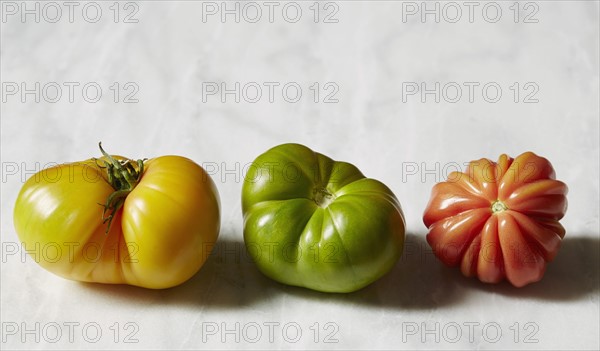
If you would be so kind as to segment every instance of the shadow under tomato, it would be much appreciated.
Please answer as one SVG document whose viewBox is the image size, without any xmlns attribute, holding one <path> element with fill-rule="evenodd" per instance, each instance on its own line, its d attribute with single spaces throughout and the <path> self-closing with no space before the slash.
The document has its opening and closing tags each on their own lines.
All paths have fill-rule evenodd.
<svg viewBox="0 0 600 351">
<path fill-rule="evenodd" d="M 367 306 L 403 309 L 433 309 L 459 302 L 463 295 L 455 293 L 456 283 L 448 273 L 448 269 L 438 262 L 425 239 L 424 234 L 410 234 L 406 235 L 403 255 L 390 272 L 377 281 L 358 291 L 345 294 L 337 294 L 323 293 L 303 288 L 287 286 L 278 283 L 279 289 L 291 294 L 321 301 L 331 301 L 348 303 L 359 306 L 363 305 Z"/>
<path fill-rule="evenodd" d="M 112 285 L 85 283 L 77 284 L 93 295 L 99 295 L 110 300 L 118 300 L 144 307 L 154 304 L 182 306 L 196 306 L 206 310 L 246 307 L 260 301 L 276 299 L 283 293 L 307 299 L 363 306 L 405 309 L 435 309 L 458 303 L 469 296 L 470 291 L 476 290 L 502 294 L 511 297 L 553 300 L 576 300 L 598 291 L 600 266 L 599 239 L 590 237 L 566 237 L 555 260 L 549 264 L 543 280 L 518 289 L 505 282 L 498 284 L 485 284 L 475 279 L 462 276 L 459 269 L 446 267 L 434 256 L 423 234 L 407 234 L 402 257 L 388 274 L 361 290 L 348 294 L 323 293 L 304 288 L 282 285 L 261 274 L 246 251 L 243 241 L 230 239 L 235 233 L 229 235 L 222 235 L 202 269 L 188 281 L 179 286 L 162 290 L 153 290 L 124 285 Z"/>
<path fill-rule="evenodd" d="M 144 307 L 154 304 L 196 306 L 206 309 L 225 309 L 249 306 L 258 301 L 275 299 L 282 293 L 322 301 L 343 302 L 356 305 L 377 306 L 404 309 L 431 309 L 457 302 L 461 295 L 453 293 L 457 284 L 447 272 L 448 269 L 438 262 L 422 235 L 408 234 L 405 241 L 404 253 L 401 258 L 389 273 L 374 283 L 356 292 L 344 294 L 318 292 L 309 289 L 284 285 L 267 278 L 257 268 L 246 250 L 243 242 L 231 239 L 235 234 L 230 235 L 222 235 L 201 270 L 188 281 L 176 287 L 160 290 L 154 290 L 125 285 L 112 285 L 88 283 L 79 283 L 80 286 L 92 295 L 99 295 L 110 300 L 118 300 Z"/>
<path fill-rule="evenodd" d="M 571 236 L 567 234 L 555 259 L 548 264 L 545 274 L 541 281 L 519 288 L 514 287 L 505 281 L 498 284 L 484 284 L 475 279 L 463 278 L 465 287 L 497 293 L 512 297 L 541 299 L 545 300 L 564 301 L 576 300 L 586 298 L 591 294 L 597 293 L 600 287 L 600 239 L 591 235 L 583 236 Z"/>
<path fill-rule="evenodd" d="M 270 293 L 275 293 L 272 282 L 258 271 L 245 249 L 244 243 L 240 241 L 234 241 L 221 234 L 221 238 L 215 246 L 200 271 L 186 282 L 176 287 L 159 290 L 155 290 L 126 285 L 114 285 L 90 283 L 78 283 L 82 288 L 88 290 L 91 294 L 128 302 L 142 306 L 147 306 L 152 304 L 196 306 L 206 309 L 224 309 L 248 306 L 259 299 L 270 299 Z"/>
</svg>

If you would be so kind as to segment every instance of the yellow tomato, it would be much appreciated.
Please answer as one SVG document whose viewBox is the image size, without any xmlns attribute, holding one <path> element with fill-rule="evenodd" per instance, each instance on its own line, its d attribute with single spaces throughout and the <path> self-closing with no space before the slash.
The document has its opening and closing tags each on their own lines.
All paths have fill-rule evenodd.
<svg viewBox="0 0 600 351">
<path fill-rule="evenodd" d="M 219 198 L 215 184 L 207 173 L 193 161 L 179 156 L 164 156 L 144 161 L 134 161 L 118 156 L 110 156 L 103 152 L 103 157 L 44 169 L 27 180 L 16 201 L 14 216 L 15 228 L 26 251 L 41 253 L 34 258 L 43 268 L 65 278 L 80 281 L 132 285 L 156 289 L 172 287 L 185 282 L 202 267 L 217 239 L 220 225 Z"/>
</svg>

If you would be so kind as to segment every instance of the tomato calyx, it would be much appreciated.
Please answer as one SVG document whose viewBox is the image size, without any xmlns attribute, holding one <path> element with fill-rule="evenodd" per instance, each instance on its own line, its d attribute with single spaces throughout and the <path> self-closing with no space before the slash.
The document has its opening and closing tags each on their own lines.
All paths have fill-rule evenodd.
<svg viewBox="0 0 600 351">
<path fill-rule="evenodd" d="M 100 141 L 99 146 L 101 152 L 106 159 L 95 159 L 96 163 L 101 162 L 103 165 L 97 164 L 101 168 L 105 168 L 108 176 L 107 182 L 116 190 L 109 195 L 105 204 L 100 204 L 104 209 L 102 215 L 103 223 L 108 223 L 105 233 L 109 232 L 112 221 L 117 212 L 123 205 L 127 196 L 136 186 L 139 182 L 144 171 L 144 162 L 146 159 L 139 159 L 136 161 L 129 159 L 121 160 L 117 160 L 106 152 L 102 147 Z"/>
<path fill-rule="evenodd" d="M 508 208 L 502 201 L 498 200 L 497 200 L 491 205 L 491 209 L 493 213 L 504 212 L 502 211 L 508 210 Z"/>
<path fill-rule="evenodd" d="M 313 189 L 313 199 L 318 206 L 322 208 L 327 208 L 331 202 L 332 203 L 335 199 L 335 195 L 330 192 L 325 188 L 318 188 L 320 187 Z"/>
</svg>

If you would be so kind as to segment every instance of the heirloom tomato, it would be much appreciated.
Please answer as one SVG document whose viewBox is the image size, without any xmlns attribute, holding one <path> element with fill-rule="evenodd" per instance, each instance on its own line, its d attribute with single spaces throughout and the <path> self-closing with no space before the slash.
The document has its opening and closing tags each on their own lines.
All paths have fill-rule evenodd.
<svg viewBox="0 0 600 351">
<path fill-rule="evenodd" d="M 470 162 L 465 173 L 459 172 L 450 173 L 447 181 L 435 185 L 422 220 L 429 229 L 427 240 L 438 258 L 449 266 L 459 266 L 465 276 L 476 276 L 483 282 L 496 283 L 506 279 L 515 286 L 520 287 L 541 279 L 545 271 L 546 263 L 554 259 L 566 231 L 559 222 L 567 210 L 567 185 L 555 179 L 555 172 L 549 161 L 530 152 L 525 152 L 514 159 L 502 154 L 497 163 L 484 159 Z"/>
<path fill-rule="evenodd" d="M 304 287 L 325 292 L 351 292 L 359 289 L 378 279 L 391 269 L 402 253 L 405 225 L 403 214 L 398 200 L 389 188 L 379 181 L 367 178 L 353 165 L 343 162 L 337 162 L 300 144 L 283 144 L 270 149 L 254 160 L 245 176 L 242 192 L 242 206 L 244 217 L 244 238 L 247 250 L 260 270 L 268 277 L 285 284 Z"/>
<path fill-rule="evenodd" d="M 17 233 L 25 249 L 36 254 L 35 260 L 45 269 L 65 278 L 80 281 L 132 285 L 156 289 L 172 287 L 185 282 L 200 269 L 217 239 L 220 225 L 218 192 L 209 175 L 198 165 L 187 158 L 176 156 L 164 156 L 151 159 L 134 161 L 120 156 L 110 156 L 100 147 L 104 156 L 45 169 L 29 178 L 21 189 L 15 205 L 14 222 Z"/>
</svg>

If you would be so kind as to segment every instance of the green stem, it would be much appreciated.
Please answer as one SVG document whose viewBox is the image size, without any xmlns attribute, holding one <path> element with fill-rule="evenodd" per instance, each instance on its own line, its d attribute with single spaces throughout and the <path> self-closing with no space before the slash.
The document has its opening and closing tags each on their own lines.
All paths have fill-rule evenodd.
<svg viewBox="0 0 600 351">
<path fill-rule="evenodd" d="M 99 167 L 106 168 L 108 177 L 107 182 L 116 190 L 109 195 L 105 204 L 100 204 L 104 209 L 102 215 L 103 223 L 108 223 L 105 233 L 108 233 L 113 220 L 118 211 L 123 205 L 127 196 L 135 187 L 139 182 L 144 171 L 144 160 L 140 160 L 134 161 L 129 159 L 123 160 L 117 160 L 106 152 L 102 147 L 100 141 L 99 146 L 101 152 L 105 158 L 101 160 L 96 159 L 97 162 L 100 161 L 105 165 Z"/>
<path fill-rule="evenodd" d="M 495 213 L 502 212 L 508 209 L 508 208 L 502 201 L 498 200 L 496 200 L 493 204 L 492 202 L 491 209 L 493 213 Z"/>
<path fill-rule="evenodd" d="M 313 190 L 313 199 L 318 206 L 322 208 L 326 208 L 335 198 L 334 194 L 333 194 L 323 187 L 318 187 Z"/>
</svg>

